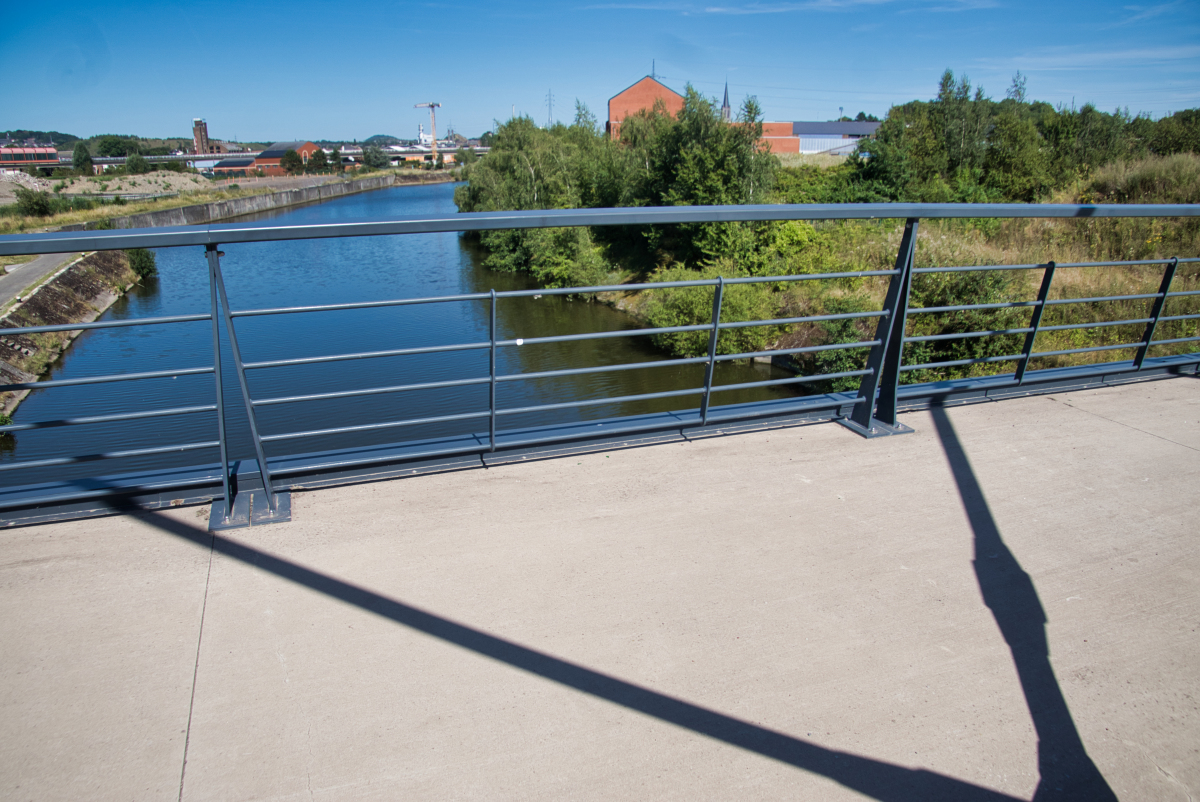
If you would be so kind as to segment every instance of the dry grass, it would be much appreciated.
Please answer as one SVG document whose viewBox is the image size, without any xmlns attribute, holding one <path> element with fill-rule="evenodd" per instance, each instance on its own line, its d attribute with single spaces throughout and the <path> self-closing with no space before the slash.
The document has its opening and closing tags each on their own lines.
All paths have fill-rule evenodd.
<svg viewBox="0 0 1200 802">
<path fill-rule="evenodd" d="M 775 154 L 782 166 L 789 168 L 808 165 L 824 168 L 838 166 L 845 162 L 847 157 L 824 154 L 779 153 Z"/>
<path fill-rule="evenodd" d="M 173 197 L 142 201 L 133 201 L 118 205 L 107 204 L 88 210 L 73 211 L 45 217 L 14 216 L 0 218 L 0 234 L 44 231 L 66 225 L 89 222 L 147 212 L 157 211 L 269 193 L 275 190 L 265 187 L 216 190 L 202 190 Z"/>
</svg>

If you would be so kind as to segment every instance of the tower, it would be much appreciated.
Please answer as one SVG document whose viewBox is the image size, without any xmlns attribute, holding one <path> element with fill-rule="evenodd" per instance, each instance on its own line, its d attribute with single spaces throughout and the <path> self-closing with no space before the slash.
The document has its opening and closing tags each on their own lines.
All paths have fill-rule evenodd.
<svg viewBox="0 0 1200 802">
<path fill-rule="evenodd" d="M 729 103 L 728 88 L 728 84 L 726 80 L 724 95 L 724 99 L 721 108 L 721 120 L 727 123 L 731 121 L 731 108 Z"/>
<path fill-rule="evenodd" d="M 194 152 L 198 154 L 206 154 L 211 152 L 206 121 L 201 118 L 193 118 L 193 125 Z"/>
</svg>

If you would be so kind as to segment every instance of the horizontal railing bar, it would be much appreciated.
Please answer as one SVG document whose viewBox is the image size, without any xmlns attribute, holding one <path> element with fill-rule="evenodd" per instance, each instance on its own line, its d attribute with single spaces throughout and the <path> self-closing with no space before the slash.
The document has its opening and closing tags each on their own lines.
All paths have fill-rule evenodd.
<svg viewBox="0 0 1200 802">
<path fill-rule="evenodd" d="M 791 384 L 813 383 L 826 380 L 839 378 L 869 375 L 874 371 L 869 369 L 860 370 L 826 374 L 822 374 L 754 382 L 723 385 L 714 385 L 711 389 L 713 393 L 720 391 L 750 389 Z"/>
<path fill-rule="evenodd" d="M 1036 301 L 1028 301 L 982 304 L 934 307 L 909 308 L 909 315 L 921 313 L 935 313 L 993 309 L 1016 308 L 1025 308 L 1038 306 L 1041 302 Z"/>
<path fill-rule="evenodd" d="M 186 246 L 339 237 L 587 226 L 636 226 L 699 223 L 802 220 L 872 219 L 1055 218 L 1200 217 L 1200 205 L 1188 204 L 964 204 L 868 203 L 860 204 L 793 204 L 565 209 L 462 213 L 311 224 L 281 224 L 269 222 L 223 223 L 194 226 L 6 235 L 0 238 L 0 255 L 59 253 L 79 251 Z"/>
<path fill-rule="evenodd" d="M 505 409 L 497 409 L 496 415 L 511 415 L 539 411 L 562 409 L 646 400 L 650 400 L 688 395 L 704 395 L 704 387 L 700 387 L 696 389 L 669 391 L 579 401 Z"/>
<path fill-rule="evenodd" d="M 608 372 L 657 367 L 676 366 L 707 363 L 708 357 L 686 358 L 654 361 L 572 369 L 567 369 L 517 374 L 505 374 L 496 376 L 496 382 L 516 381 L 528 379 L 547 378 Z M 490 381 L 485 377 L 484 382 Z"/>
<path fill-rule="evenodd" d="M 490 347 L 489 342 L 482 342 L 437 346 L 388 350 L 373 352 L 366 352 L 294 359 L 263 361 L 243 364 L 244 369 L 257 369 L 333 362 L 385 357 L 486 349 Z"/>
<path fill-rule="evenodd" d="M 865 277 L 888 276 L 897 275 L 899 271 L 891 270 L 852 271 L 812 274 L 794 274 L 781 276 L 761 277 L 746 277 L 726 278 L 723 283 L 727 285 L 734 284 L 773 283 Z"/>
<path fill-rule="evenodd" d="M 1160 323 L 1169 321 L 1195 319 L 1200 319 L 1200 314 L 1187 314 L 1185 315 L 1163 316 L 1159 317 L 1159 321 Z"/>
<path fill-rule="evenodd" d="M 1134 343 L 1073 349 L 1047 352 L 1037 352 L 1029 354 L 1031 359 L 1041 357 L 1065 355 L 1097 351 L 1128 349 L 1141 347 L 1145 342 L 1134 342 Z"/>
<path fill-rule="evenodd" d="M 74 379 L 52 380 L 40 382 L 0 385 L 0 391 L 27 389 L 38 389 L 68 386 L 75 386 L 125 381 L 206 374 L 213 373 L 213 367 L 167 371 L 158 371 L 133 374 L 123 374 Z"/>
<path fill-rule="evenodd" d="M 957 333 L 934 335 L 927 335 L 912 337 L 904 337 L 902 342 L 919 342 L 974 338 L 989 336 L 1026 333 L 1033 331 L 1033 327 L 1023 327 L 1025 328 Z"/>
<path fill-rule="evenodd" d="M 54 420 L 0 426 L 0 432 L 10 432 L 54 428 L 68 426 L 121 421 L 189 414 L 212 411 L 217 409 L 216 404 L 208 405 L 116 414 Z"/>
<path fill-rule="evenodd" d="M 212 320 L 210 314 L 195 314 L 166 317 L 84 323 L 62 324 L 13 328 L 0 328 L 0 335 L 22 335 L 29 334 L 125 327 Z"/>
<path fill-rule="evenodd" d="M 620 330 L 582 334 L 528 338 L 504 340 L 496 340 L 496 346 L 512 346 L 581 341 L 623 337 L 711 330 L 711 324 L 696 324 L 696 325 L 656 328 L 644 328 Z"/>
<path fill-rule="evenodd" d="M 252 406 L 266 406 L 308 401 L 356 397 L 417 390 L 434 389 L 482 384 L 486 384 L 491 380 L 486 377 L 468 379 L 443 381 L 355 390 L 342 391 L 296 396 L 252 400 Z"/>
<path fill-rule="evenodd" d="M 727 361 L 768 356 L 784 355 L 804 353 L 812 353 L 826 351 L 871 347 L 882 344 L 878 339 L 870 341 L 861 341 L 850 343 L 841 343 L 785 349 L 750 352 L 715 356 L 714 361 Z"/>
<path fill-rule="evenodd" d="M 774 319 L 720 323 L 718 329 L 729 329 L 771 325 L 781 325 L 806 322 L 820 322 L 827 321 L 885 317 L 890 316 L 890 310 L 885 309 L 877 312 L 862 312 Z"/>
<path fill-rule="evenodd" d="M 285 440 L 345 433 L 379 430 L 415 425 L 446 422 L 485 417 L 490 416 L 488 411 L 397 421 L 375 424 L 368 424 L 319 430 L 300 431 L 273 435 L 266 435 L 259 438 L 264 442 L 272 442 Z"/>
<path fill-rule="evenodd" d="M 1138 324 L 1151 322 L 1152 318 L 1145 318 L 1143 319 L 1133 319 L 1117 321 L 1108 321 L 1092 323 L 1070 324 L 1063 324 L 1051 326 L 1044 326 L 1040 327 L 1039 331 L 1057 331 L 1107 327 L 1130 324 Z"/>
<path fill-rule="evenodd" d="M 220 441 L 209 441 L 160 447 L 94 454 L 32 461 L 5 463 L 0 463 L 0 471 L 15 470 L 25 468 L 48 467 L 109 459 L 123 458 L 170 453 L 219 447 Z"/>
<path fill-rule="evenodd" d="M 1126 300 L 1139 300 L 1156 298 L 1160 297 L 1161 293 L 1150 293 L 1144 294 L 1082 298 L 1066 299 L 1049 299 L 1045 302 L 1047 306 L 1062 305 L 1081 303 L 1108 302 Z"/>
<path fill-rule="evenodd" d="M 324 463 L 311 463 L 296 467 L 272 466 L 270 472 L 273 477 L 324 470 L 335 468 L 339 469 L 399 461 L 395 455 L 390 454 L 366 459 L 348 460 L 340 458 Z M 436 457 L 475 454 L 488 450 L 488 445 L 485 443 L 477 445 L 404 452 L 403 460 L 425 459 Z"/>
<path fill-rule="evenodd" d="M 1023 270 L 1042 269 L 1047 268 L 1048 264 L 1018 264 L 1016 265 L 990 265 L 968 266 L 950 266 L 919 268 L 913 268 L 911 272 L 915 274 L 959 272 L 989 271 L 998 270 Z"/>
<path fill-rule="evenodd" d="M 1200 336 L 1196 336 L 1192 337 L 1177 338 L 1162 340 L 1155 340 L 1150 343 L 1151 346 L 1162 345 L 1184 342 L 1200 341 Z"/>
<path fill-rule="evenodd" d="M 1121 261 L 1080 262 L 1078 263 L 1056 263 L 1056 267 L 1062 268 L 1066 267 L 1070 268 L 1095 266 L 1099 267 L 1116 266 L 1134 266 L 1167 264 L 1174 261 L 1170 258 L 1158 259 Z M 1177 260 L 1180 264 L 1200 261 L 1200 258 L 1181 258 Z"/>
<path fill-rule="evenodd" d="M 462 295 L 426 297 L 409 299 L 399 299 L 371 302 L 359 302 L 338 304 L 252 309 L 231 311 L 230 316 L 235 317 L 265 316 L 269 315 L 362 309 L 433 303 L 458 301 L 479 300 L 490 298 L 490 293 L 475 293 Z"/>
<path fill-rule="evenodd" d="M 1194 291 L 1173 291 L 1167 293 L 1167 297 L 1179 297 L 1200 295 L 1200 290 L 1196 290 Z M 1180 260 L 1182 263 L 1184 260 Z"/>
<path fill-rule="evenodd" d="M 629 292 L 646 290 L 712 286 L 717 284 L 717 279 L 696 279 L 692 280 L 656 283 L 642 283 L 586 286 L 582 287 L 560 288 L 551 288 L 524 290 L 496 291 L 496 298 L 504 298 L 533 297 L 547 295 L 567 295 L 590 294 L 605 292 Z"/>
<path fill-rule="evenodd" d="M 914 365 L 905 365 L 900 367 L 900 372 L 905 372 L 922 369 L 931 369 L 998 362 L 1013 361 L 1019 360 L 1023 358 L 1024 354 L 1018 354 L 1014 355 L 1010 355 L 929 363 L 925 363 Z"/>
</svg>

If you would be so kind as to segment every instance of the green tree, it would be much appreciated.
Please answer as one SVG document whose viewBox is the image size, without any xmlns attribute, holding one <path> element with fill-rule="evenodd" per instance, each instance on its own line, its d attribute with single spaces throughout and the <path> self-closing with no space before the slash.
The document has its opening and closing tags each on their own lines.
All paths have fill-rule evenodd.
<svg viewBox="0 0 1200 802">
<path fill-rule="evenodd" d="M 332 153 L 329 157 L 328 161 L 331 168 L 336 174 L 340 174 L 343 170 L 342 159 L 342 155 L 339 147 L 335 146 Z"/>
<path fill-rule="evenodd" d="M 306 171 L 310 173 L 322 173 L 328 170 L 329 164 L 328 159 L 323 150 L 318 148 L 310 157 L 306 166 Z"/>
<path fill-rule="evenodd" d="M 143 174 L 151 172 L 153 168 L 147 159 L 139 154 L 135 153 L 127 157 L 125 165 L 126 169 L 129 174 Z"/>
<path fill-rule="evenodd" d="M 380 147 L 373 145 L 369 145 L 363 148 L 363 162 L 366 167 L 373 169 L 383 169 L 390 166 L 390 160 L 387 155 Z"/>
<path fill-rule="evenodd" d="M 293 149 L 287 149 L 281 157 L 280 162 L 280 167 L 290 175 L 295 175 L 304 171 L 304 163 L 300 155 Z"/>
<path fill-rule="evenodd" d="M 72 165 L 74 169 L 84 174 L 91 175 L 94 170 L 92 158 L 87 146 L 83 141 L 77 141 L 74 147 L 72 157 Z"/>
<path fill-rule="evenodd" d="M 1008 200 L 1034 202 L 1048 193 L 1052 187 L 1049 155 L 1043 139 L 1032 121 L 1006 112 L 997 118 L 984 165 L 987 183 Z"/>
<path fill-rule="evenodd" d="M 103 157 L 121 157 L 138 152 L 137 143 L 129 138 L 113 135 L 103 135 L 96 140 L 96 153 Z"/>
</svg>

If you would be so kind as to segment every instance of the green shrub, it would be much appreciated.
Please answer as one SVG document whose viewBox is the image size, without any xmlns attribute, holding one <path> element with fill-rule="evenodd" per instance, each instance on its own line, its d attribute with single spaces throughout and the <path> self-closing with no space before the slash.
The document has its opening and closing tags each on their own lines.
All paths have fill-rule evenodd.
<svg viewBox="0 0 1200 802">
<path fill-rule="evenodd" d="M 153 169 L 147 159 L 139 154 L 134 153 L 127 158 L 125 166 L 127 172 L 132 175 L 149 173 Z"/>
<path fill-rule="evenodd" d="M 705 286 L 648 291 L 648 297 L 643 310 L 648 323 L 654 328 L 711 324 L 715 287 Z M 735 322 L 775 318 L 776 303 L 771 284 L 726 284 L 723 292 L 721 322 Z M 717 345 L 717 354 L 731 354 L 763 350 L 781 332 L 778 326 L 757 326 L 722 330 Z M 688 357 L 707 354 L 710 333 L 706 331 L 696 331 L 653 335 L 655 345 L 674 355 Z M 651 280 L 666 282 L 716 278 L 724 272 L 726 278 L 737 274 L 729 263 L 719 263 L 697 271 L 681 267 L 658 271 Z"/>
<path fill-rule="evenodd" d="M 17 200 L 16 207 L 19 214 L 34 217 L 46 217 L 53 213 L 53 198 L 48 192 L 31 190 L 24 187 L 16 187 L 15 192 Z"/>
<path fill-rule="evenodd" d="M 157 275 L 156 260 L 155 254 L 150 250 L 142 248 L 125 250 L 128 259 L 130 269 L 134 272 L 141 278 Z"/>
</svg>

